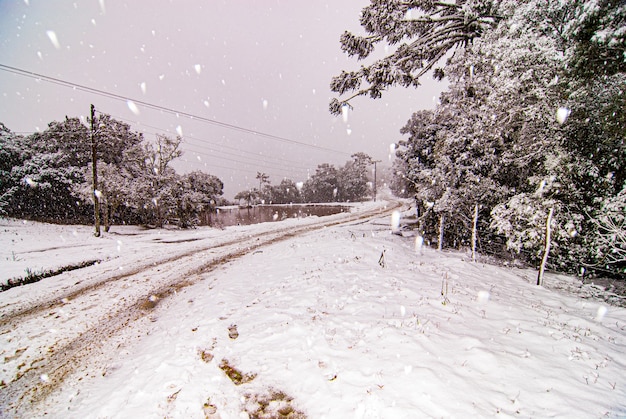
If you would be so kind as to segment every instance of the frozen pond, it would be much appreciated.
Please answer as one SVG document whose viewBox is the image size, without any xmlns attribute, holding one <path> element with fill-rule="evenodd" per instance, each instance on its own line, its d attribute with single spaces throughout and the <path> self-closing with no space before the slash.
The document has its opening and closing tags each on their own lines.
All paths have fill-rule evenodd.
<svg viewBox="0 0 626 419">
<path fill-rule="evenodd" d="M 350 211 L 349 207 L 345 206 L 337 205 L 295 204 L 290 205 L 258 205 L 246 208 L 236 207 L 219 207 L 216 213 L 207 214 L 206 218 L 201 221 L 205 225 L 219 226 L 246 225 L 267 222 L 271 222 L 284 220 L 288 218 L 301 218 L 311 216 L 325 216 Z"/>
</svg>

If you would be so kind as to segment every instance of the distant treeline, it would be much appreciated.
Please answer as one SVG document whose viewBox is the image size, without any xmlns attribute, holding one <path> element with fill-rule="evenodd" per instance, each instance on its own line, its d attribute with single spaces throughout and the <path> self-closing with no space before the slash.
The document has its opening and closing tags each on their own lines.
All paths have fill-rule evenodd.
<svg viewBox="0 0 626 419">
<path fill-rule="evenodd" d="M 318 166 L 315 173 L 304 182 L 297 183 L 290 179 L 284 179 L 277 185 L 272 185 L 267 174 L 258 172 L 256 177 L 259 181 L 259 187 L 241 191 L 234 198 L 240 202 L 244 202 L 248 205 L 263 203 L 286 204 L 295 203 L 353 202 L 361 201 L 372 196 L 373 192 L 373 184 L 370 177 L 373 161 L 370 156 L 363 153 L 356 153 L 352 155 L 352 160 L 347 161 L 344 166 L 337 168 L 333 165 L 325 163 Z"/>
</svg>

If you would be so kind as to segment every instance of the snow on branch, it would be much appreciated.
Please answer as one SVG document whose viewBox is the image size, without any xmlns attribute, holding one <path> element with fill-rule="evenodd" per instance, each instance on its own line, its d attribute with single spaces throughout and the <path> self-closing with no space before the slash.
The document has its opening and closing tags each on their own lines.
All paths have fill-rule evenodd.
<svg viewBox="0 0 626 419">
<path fill-rule="evenodd" d="M 382 92 L 388 88 L 396 85 L 416 87 L 420 85 L 419 79 L 430 70 L 450 51 L 458 47 L 467 45 L 473 38 L 478 37 L 487 29 L 494 27 L 498 20 L 496 6 L 488 2 L 475 2 L 461 1 L 456 4 L 423 0 L 409 2 L 398 0 L 390 1 L 374 1 L 362 11 L 360 22 L 368 36 L 357 36 L 347 31 L 342 34 L 340 40 L 342 50 L 350 56 L 357 56 L 359 61 L 371 55 L 377 43 L 383 42 L 389 45 L 396 45 L 405 40 L 393 53 L 366 66 L 362 66 L 360 70 L 351 72 L 343 71 L 331 81 L 331 90 L 342 95 L 348 92 L 355 92 L 351 97 L 341 100 L 336 98 L 331 100 L 329 109 L 332 114 L 339 115 L 343 105 L 349 104 L 350 100 L 358 96 L 368 96 L 375 99 L 382 97 Z M 363 82 L 367 82 L 367 86 L 361 87 Z"/>
</svg>

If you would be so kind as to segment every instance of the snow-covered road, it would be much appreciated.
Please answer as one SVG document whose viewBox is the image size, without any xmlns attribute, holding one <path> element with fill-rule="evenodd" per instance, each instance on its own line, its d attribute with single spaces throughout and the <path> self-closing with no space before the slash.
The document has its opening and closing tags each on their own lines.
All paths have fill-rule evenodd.
<svg viewBox="0 0 626 419">
<path fill-rule="evenodd" d="M 47 279 L 39 283 L 13 289 L 3 294 L 0 307 L 0 334 L 6 341 L 2 348 L 5 360 L 0 376 L 2 412 L 12 411 L 21 415 L 43 400 L 87 359 L 95 355 L 104 341 L 109 340 L 125 328 L 132 328 L 134 322 L 150 314 L 161 301 L 202 279 L 203 275 L 226 263 L 270 244 L 342 222 L 367 219 L 374 214 L 388 213 L 399 205 L 368 206 L 352 213 L 320 218 L 315 217 L 250 227 L 232 228 L 228 232 L 208 229 L 187 232 L 159 231 L 157 235 L 138 232 L 136 228 L 122 228 L 122 233 L 112 234 L 117 253 L 107 253 L 101 241 L 86 238 L 86 227 L 69 228 L 78 244 L 70 242 L 60 234 L 53 238 L 39 237 L 26 237 L 27 249 L 11 249 L 11 257 L 31 265 L 40 262 L 44 268 L 66 266 L 57 259 L 66 259 L 75 264 L 104 255 L 102 263 Z M 4 239 L 14 231 L 39 236 L 40 232 L 26 230 L 24 224 L 13 222 L 6 226 Z M 65 227 L 50 226 L 42 235 Z M 37 268 L 26 268 L 30 273 Z M 13 272 L 19 264 L 13 263 Z"/>
<path fill-rule="evenodd" d="M 323 219 L 297 220 L 222 230 L 148 231 L 126 228 L 99 240 L 89 237 L 90 231 L 49 225 L 39 231 L 39 241 L 25 237 L 24 232 L 42 225 L 19 226 L 16 222 L 3 222 L 3 256 L 2 277 L 16 265 L 36 267 L 36 255 L 59 251 L 58 266 L 70 260 L 97 256 L 103 263 L 0 293 L 0 337 L 3 358 L 2 416 L 77 418 L 175 417 L 182 418 L 298 417 L 323 418 L 497 417 L 618 417 L 626 415 L 626 310 L 596 299 L 574 278 L 549 274 L 544 288 L 534 285 L 536 272 L 469 262 L 465 254 L 416 250 L 414 238 L 390 234 L 390 215 L 356 219 L 374 208 L 365 206 L 348 221 L 340 215 Z"/>
</svg>

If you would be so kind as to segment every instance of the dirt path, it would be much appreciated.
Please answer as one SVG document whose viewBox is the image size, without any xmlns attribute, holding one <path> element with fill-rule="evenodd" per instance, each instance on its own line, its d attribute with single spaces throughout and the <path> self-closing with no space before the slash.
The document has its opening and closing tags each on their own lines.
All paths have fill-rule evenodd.
<svg viewBox="0 0 626 419">
<path fill-rule="evenodd" d="M 244 255 L 274 243 L 333 225 L 356 222 L 388 214 L 400 205 L 395 204 L 383 209 L 371 210 L 297 227 L 281 228 L 279 223 L 274 231 L 238 237 L 232 240 L 201 244 L 192 250 L 180 251 L 171 248 L 155 260 L 147 261 L 122 274 L 114 271 L 96 271 L 97 279 L 81 286 L 81 281 L 73 288 L 56 292 L 38 300 L 27 302 L 18 307 L 6 307 L 0 315 L 0 334 L 9 344 L 10 348 L 5 349 L 4 367 L 0 377 L 0 417 L 23 416 L 31 406 L 40 402 L 63 383 L 65 378 L 80 368 L 84 361 L 120 331 L 137 321 L 150 316 L 151 310 L 163 300 L 174 295 L 182 288 L 196 283 L 202 274 L 213 270 Z M 87 268 L 73 272 L 76 278 L 94 271 Z"/>
</svg>

